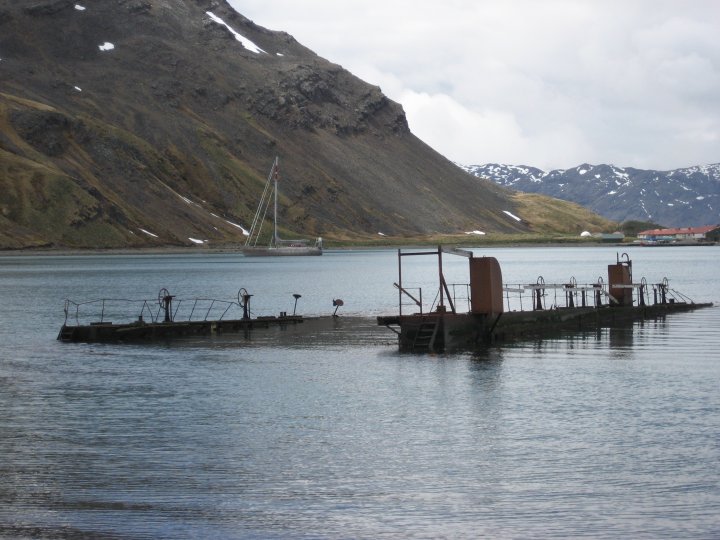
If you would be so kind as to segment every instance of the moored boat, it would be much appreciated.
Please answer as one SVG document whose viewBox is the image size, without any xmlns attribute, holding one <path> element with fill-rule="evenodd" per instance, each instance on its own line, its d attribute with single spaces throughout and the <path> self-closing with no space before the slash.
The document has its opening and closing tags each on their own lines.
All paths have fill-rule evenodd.
<svg viewBox="0 0 720 540">
<path fill-rule="evenodd" d="M 278 208 L 277 203 L 278 193 L 279 158 L 276 157 L 268 177 L 245 244 L 242 251 L 245 256 L 321 256 L 323 251 L 322 238 L 317 238 L 314 244 L 304 239 L 281 239 L 278 234 Z M 273 204 L 273 231 L 268 246 L 258 245 L 264 220 L 272 200 Z"/>
</svg>

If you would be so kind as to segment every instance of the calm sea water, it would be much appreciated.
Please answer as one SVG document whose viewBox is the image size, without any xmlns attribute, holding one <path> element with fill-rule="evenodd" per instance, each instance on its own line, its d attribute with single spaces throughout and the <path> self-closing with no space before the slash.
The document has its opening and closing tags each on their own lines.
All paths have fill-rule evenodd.
<svg viewBox="0 0 720 540">
<path fill-rule="evenodd" d="M 392 334 L 358 317 L 396 312 L 397 255 L 394 251 L 330 252 L 320 258 L 249 259 L 229 254 L 0 257 L 0 538 L 517 538 L 536 537 L 649 538 L 720 538 L 720 307 L 701 310 L 635 326 L 458 354 L 436 355 L 399 354 Z M 294 293 L 301 294 L 296 311 L 306 315 L 331 314 L 335 297 L 345 300 L 336 328 L 294 330 L 248 340 L 241 336 L 144 345 L 68 344 L 54 340 L 64 319 L 63 300 L 156 298 L 162 286 L 180 298 L 205 297 L 233 300 L 241 286 L 253 294 L 252 309 L 257 316 L 294 310 Z M 483 249 L 500 260 L 506 283 L 530 283 L 542 275 L 546 282 L 594 282 L 616 258 L 616 248 Z M 699 301 L 720 302 L 717 274 L 720 248 L 628 248 L 636 276 L 656 283 L 667 275 L 672 286 Z M 430 257 L 409 261 L 403 280 L 429 290 L 435 276 L 434 260 Z M 445 257 L 448 281 L 464 282 L 465 259 Z"/>
</svg>

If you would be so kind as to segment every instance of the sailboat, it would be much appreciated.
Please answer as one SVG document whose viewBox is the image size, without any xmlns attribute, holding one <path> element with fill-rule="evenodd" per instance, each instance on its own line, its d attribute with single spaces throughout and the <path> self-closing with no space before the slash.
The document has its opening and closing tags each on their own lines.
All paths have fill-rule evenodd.
<svg viewBox="0 0 720 540">
<path fill-rule="evenodd" d="M 317 256 L 322 255 L 322 238 L 317 238 L 314 245 L 309 245 L 309 241 L 302 239 L 289 240 L 280 238 L 277 231 L 278 225 L 278 213 L 277 209 L 279 166 L 279 158 L 276 157 L 267 180 L 255 215 L 249 233 L 242 251 L 245 256 Z M 273 233 L 268 246 L 257 246 L 264 220 L 272 200 L 274 201 L 273 216 Z"/>
</svg>

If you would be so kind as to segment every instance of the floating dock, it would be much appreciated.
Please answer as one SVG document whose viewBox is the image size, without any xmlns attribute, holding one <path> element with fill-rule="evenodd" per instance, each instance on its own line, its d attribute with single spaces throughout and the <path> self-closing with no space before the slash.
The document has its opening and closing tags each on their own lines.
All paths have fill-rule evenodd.
<svg viewBox="0 0 720 540">
<path fill-rule="evenodd" d="M 98 322 L 87 325 L 63 325 L 57 339 L 66 342 L 155 341 L 181 337 L 202 336 L 208 336 L 221 334 L 244 333 L 257 329 L 279 326 L 297 325 L 304 322 L 303 316 L 290 316 L 278 317 L 270 316 L 245 319 L 213 320 L 154 322 L 137 321 L 132 323 L 116 324 L 109 322 Z"/>
<path fill-rule="evenodd" d="M 306 318 L 295 313 L 300 294 L 294 294 L 293 313 L 281 312 L 276 316 L 253 316 L 250 307 L 251 295 L 241 287 L 236 300 L 195 299 L 180 300 L 163 288 L 155 301 L 104 299 L 78 303 L 70 300 L 65 301 L 65 320 L 56 339 L 65 342 L 148 342 L 184 338 L 203 338 L 207 336 L 237 335 L 263 343 L 281 342 L 289 335 L 296 341 L 316 340 L 321 336 L 343 339 L 344 334 L 375 342 L 379 337 L 367 328 L 387 327 L 395 333 L 401 351 L 434 352 L 475 348 L 510 340 L 550 338 L 565 332 L 586 331 L 604 327 L 631 326 L 634 322 L 712 306 L 712 303 L 697 303 L 670 287 L 667 278 L 658 283 L 649 283 L 644 278 L 637 282 L 633 281 L 631 261 L 625 253 L 607 267 L 607 284 L 601 277 L 594 283 L 580 286 L 574 277 L 564 283 L 550 284 L 539 276 L 535 283 L 511 285 L 504 284 L 499 263 L 494 257 L 475 257 L 471 251 L 438 247 L 436 251 L 398 251 L 398 313 L 370 319 L 366 317 L 338 318 L 337 311 L 343 304 L 342 299 L 333 299 L 333 315 Z M 422 288 L 407 288 L 402 280 L 404 257 L 436 256 L 438 265 L 438 282 L 437 293 L 428 310 L 424 309 Z M 469 261 L 469 284 L 447 284 L 442 267 L 444 253 L 466 257 Z"/>
<path fill-rule="evenodd" d="M 632 280 L 632 263 L 627 254 L 618 255 L 616 263 L 608 266 L 608 283 L 601 278 L 593 284 L 579 285 L 573 277 L 567 283 L 549 284 L 540 276 L 534 284 L 503 285 L 500 265 L 494 257 L 475 257 L 471 251 L 439 247 L 435 251 L 398 252 L 398 282 L 394 284 L 398 291 L 398 314 L 377 317 L 377 324 L 388 328 L 397 334 L 400 351 L 433 352 L 472 348 L 509 340 L 551 337 L 563 332 L 588 330 L 619 325 L 631 325 L 636 321 L 661 317 L 674 313 L 709 307 L 713 303 L 696 303 L 670 287 L 666 277 L 660 283 L 650 284 L 644 278 L 637 282 Z M 423 313 L 422 290 L 403 287 L 402 260 L 410 256 L 436 256 L 438 261 L 438 291 L 430 311 Z M 442 260 L 444 253 L 466 257 L 469 261 L 469 284 L 448 284 L 443 273 Z M 457 289 L 466 291 L 467 312 L 459 312 Z M 403 307 L 413 306 L 414 313 L 403 313 Z M 532 309 L 522 309 L 529 304 Z"/>
<path fill-rule="evenodd" d="M 303 323 L 305 319 L 299 315 L 282 312 L 277 316 L 251 316 L 250 305 L 251 295 L 243 288 L 238 292 L 237 301 L 205 299 L 178 300 L 164 288 L 159 291 L 157 302 L 145 300 L 105 299 L 83 302 L 65 301 L 65 321 L 56 339 L 65 342 L 127 342 L 167 340 L 172 338 L 226 334 L 250 333 L 254 330 L 265 329 L 276 326 L 283 328 Z M 113 323 L 112 318 L 119 314 L 124 318 L 128 318 L 128 310 L 132 311 L 133 305 L 136 310 L 136 319 L 129 322 Z M 300 295 L 293 295 L 295 299 L 295 309 Z M 88 318 L 96 320 L 89 322 L 80 322 Z"/>
</svg>

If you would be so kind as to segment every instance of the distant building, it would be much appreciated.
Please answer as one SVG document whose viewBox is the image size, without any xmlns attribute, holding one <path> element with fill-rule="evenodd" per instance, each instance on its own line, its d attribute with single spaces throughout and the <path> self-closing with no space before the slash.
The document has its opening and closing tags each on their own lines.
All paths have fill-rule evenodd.
<svg viewBox="0 0 720 540">
<path fill-rule="evenodd" d="M 601 242 L 614 243 L 622 242 L 625 236 L 623 232 L 617 231 L 613 233 L 597 233 L 592 236 L 598 238 Z"/>
<path fill-rule="evenodd" d="M 648 230 L 638 233 L 638 238 L 641 243 L 649 245 L 662 244 L 684 244 L 707 243 L 717 242 L 720 238 L 720 225 L 709 225 L 711 226 Z"/>
</svg>

